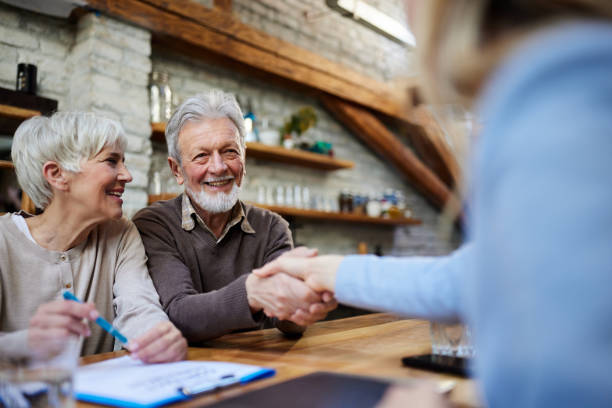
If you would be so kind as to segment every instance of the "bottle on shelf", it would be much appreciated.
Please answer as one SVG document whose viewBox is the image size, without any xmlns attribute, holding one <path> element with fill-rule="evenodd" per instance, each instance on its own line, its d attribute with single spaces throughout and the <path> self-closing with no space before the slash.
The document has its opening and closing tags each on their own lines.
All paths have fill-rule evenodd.
<svg viewBox="0 0 612 408">
<path fill-rule="evenodd" d="M 246 142 L 259 142 L 258 131 L 256 125 L 256 117 L 253 112 L 252 105 L 250 97 L 246 103 L 244 111 L 244 121 L 246 134 L 245 139 Z"/>
<path fill-rule="evenodd" d="M 366 212 L 368 216 L 373 217 L 380 217 L 382 209 L 381 208 L 381 202 L 379 198 L 373 195 L 372 195 L 368 197 L 368 198 L 366 206 Z"/>
<path fill-rule="evenodd" d="M 152 123 L 163 122 L 167 122 L 171 116 L 173 108 L 173 93 L 169 85 L 169 78 L 167 72 L 153 71 L 151 75 L 149 87 L 150 105 L 150 119 Z"/>
<path fill-rule="evenodd" d="M 280 136 L 278 130 L 270 128 L 269 123 L 269 119 L 264 117 L 261 121 L 261 128 L 259 132 L 259 141 L 267 145 L 280 145 Z"/>
<path fill-rule="evenodd" d="M 16 90 L 34 95 L 36 94 L 37 88 L 37 66 L 32 64 L 23 63 L 19 63 L 18 66 L 16 81 Z"/>
</svg>

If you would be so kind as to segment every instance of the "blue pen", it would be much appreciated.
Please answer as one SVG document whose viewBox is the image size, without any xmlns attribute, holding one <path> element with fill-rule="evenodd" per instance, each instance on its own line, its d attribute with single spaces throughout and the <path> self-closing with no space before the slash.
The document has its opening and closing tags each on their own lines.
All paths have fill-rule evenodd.
<svg viewBox="0 0 612 408">
<path fill-rule="evenodd" d="M 127 338 L 122 334 L 106 320 L 100 316 L 94 321 L 106 331 L 118 339 L 122 343 L 125 345 L 129 344 Z M 65 300 L 71 300 L 80 303 L 82 303 L 75 295 L 68 291 L 64 291 L 63 296 Z"/>
</svg>

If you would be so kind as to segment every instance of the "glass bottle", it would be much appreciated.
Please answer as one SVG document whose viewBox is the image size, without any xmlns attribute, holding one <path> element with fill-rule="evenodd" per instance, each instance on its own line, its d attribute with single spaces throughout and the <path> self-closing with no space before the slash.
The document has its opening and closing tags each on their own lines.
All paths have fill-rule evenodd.
<svg viewBox="0 0 612 408">
<path fill-rule="evenodd" d="M 151 80 L 149 86 L 151 117 L 151 122 L 166 122 L 169 120 L 172 113 L 173 103 L 173 93 L 168 82 L 168 73 L 165 72 L 153 71 L 151 75 Z"/>
<path fill-rule="evenodd" d="M 244 121 L 246 134 L 245 141 L 248 142 L 258 142 L 259 140 L 258 135 L 258 131 L 256 125 L 256 117 L 253 112 L 251 100 L 249 97 L 246 104 L 244 116 Z"/>
</svg>

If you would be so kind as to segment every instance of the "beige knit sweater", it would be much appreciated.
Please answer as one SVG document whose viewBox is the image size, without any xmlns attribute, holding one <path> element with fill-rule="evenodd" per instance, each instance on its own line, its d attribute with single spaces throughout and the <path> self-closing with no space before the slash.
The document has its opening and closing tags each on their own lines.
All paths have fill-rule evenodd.
<svg viewBox="0 0 612 408">
<path fill-rule="evenodd" d="M 0 357 L 27 355 L 27 331 L 29 320 L 41 304 L 61 298 L 63 290 L 70 290 L 81 300 L 94 303 L 101 316 L 110 321 L 129 339 L 140 335 L 157 323 L 168 319 L 159 303 L 159 298 L 153 286 L 146 267 L 146 257 L 139 234 L 132 222 L 124 218 L 105 222 L 97 226 L 83 243 L 65 252 L 50 251 L 29 240 L 10 218 L 10 213 L 0 217 Z M 83 341 L 81 355 L 112 351 L 114 347 L 114 338 L 92 322 L 90 336 Z"/>
</svg>

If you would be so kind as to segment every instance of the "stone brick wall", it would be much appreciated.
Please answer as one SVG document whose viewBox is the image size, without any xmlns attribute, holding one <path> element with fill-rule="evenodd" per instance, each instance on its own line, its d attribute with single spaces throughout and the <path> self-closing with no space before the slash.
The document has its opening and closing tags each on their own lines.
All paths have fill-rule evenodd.
<svg viewBox="0 0 612 408">
<path fill-rule="evenodd" d="M 128 216 L 146 205 L 151 152 L 147 83 L 151 69 L 149 32 L 109 18 L 91 13 L 81 18 L 76 26 L 66 20 L 50 17 L 0 4 L 0 86 L 14 90 L 17 64 L 24 61 L 38 66 L 38 95 L 58 99 L 58 110 L 72 110 L 93 111 L 120 121 L 124 126 L 128 140 L 126 159 L 133 177 L 132 183 L 128 184 L 124 198 L 124 211 Z"/>
<path fill-rule="evenodd" d="M 75 27 L 71 25 L 65 20 L 43 16 L 8 6 L 0 3 L 0 86 L 5 88 L 14 89 L 16 80 L 17 64 L 21 62 L 35 64 L 38 69 L 38 95 L 58 100 L 59 109 L 65 106 L 70 81 L 67 57 L 74 41 Z"/>
<path fill-rule="evenodd" d="M 407 50 L 401 45 L 351 19 L 343 16 L 328 7 L 323 0 L 233 0 L 233 12 L 241 21 L 267 33 L 321 55 L 332 61 L 342 64 L 354 70 L 383 81 L 391 80 L 400 76 L 415 76 L 414 60 L 411 50 Z M 403 1 L 391 0 L 367 0 L 368 4 L 373 6 L 402 23 L 406 22 Z"/>
<path fill-rule="evenodd" d="M 450 246 L 436 238 L 438 213 L 381 159 L 329 115 L 315 100 L 300 94 L 161 49 L 151 49 L 149 32 L 104 16 L 88 14 L 74 26 L 66 20 L 51 18 L 0 4 L 0 86 L 14 88 L 17 62 L 35 63 L 39 68 L 39 95 L 58 99 L 60 110 L 76 109 L 96 111 L 120 120 L 128 136 L 127 163 L 134 178 L 125 195 L 125 211 L 129 215 L 146 204 L 147 187 L 154 172 L 160 172 L 165 191 L 180 191 L 167 168 L 165 146 L 151 147 L 147 87 L 149 74 L 153 69 L 170 73 L 170 84 L 179 100 L 209 88 L 220 88 L 251 100 L 253 109 L 260 119 L 267 118 L 271 128 L 277 129 L 288 116 L 302 106 L 314 106 L 320 121 L 308 137 L 333 143 L 336 156 L 356 161 L 355 169 L 327 172 L 248 159 L 244 199 L 255 200 L 257 185 L 300 185 L 309 187 L 311 194 L 335 200 L 339 191 L 345 189 L 367 193 L 378 193 L 385 188 L 399 189 L 404 192 L 415 216 L 423 220 L 423 225 L 397 228 L 324 222 L 299 221 L 296 242 L 320 248 L 323 253 L 354 253 L 358 242 L 365 241 L 371 252 L 375 245 L 381 245 L 384 253 L 399 255 L 413 254 L 430 255 L 448 252 Z M 234 0 L 234 14 L 244 22 L 370 76 L 383 80 L 414 73 L 411 55 L 394 42 L 328 9 L 323 0 Z M 369 3 L 399 19 L 403 15 L 402 0 L 373 0 Z M 211 0 L 201 0 L 207 6 L 213 5 Z"/>
<path fill-rule="evenodd" d="M 69 63 L 72 68 L 71 85 L 69 90 L 68 109 L 87 110 L 97 112 L 120 121 L 123 125 L 128 141 L 126 153 L 126 162 L 133 178 L 132 182 L 127 185 L 124 197 L 124 213 L 129 216 L 146 205 L 151 152 L 149 110 L 147 84 L 151 69 L 150 50 L 151 36 L 148 31 L 122 23 L 107 17 L 90 13 L 79 20 L 74 44 L 69 57 Z"/>
</svg>

